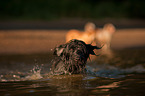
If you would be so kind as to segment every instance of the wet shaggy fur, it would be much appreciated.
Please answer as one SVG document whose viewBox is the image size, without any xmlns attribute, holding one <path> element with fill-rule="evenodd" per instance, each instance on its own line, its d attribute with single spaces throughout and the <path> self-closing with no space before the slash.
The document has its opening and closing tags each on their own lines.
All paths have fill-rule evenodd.
<svg viewBox="0 0 145 96">
<path fill-rule="evenodd" d="M 85 68 L 88 57 L 89 59 L 89 54 L 95 55 L 94 51 L 92 50 L 96 49 L 100 49 L 99 47 L 90 45 L 91 44 L 85 44 L 83 41 L 74 39 L 65 44 L 63 44 L 55 48 L 54 52 L 55 58 L 53 61 L 52 68 L 51 72 L 53 72 L 51 73 L 55 75 L 66 74 L 74 74 L 85 73 Z"/>
</svg>

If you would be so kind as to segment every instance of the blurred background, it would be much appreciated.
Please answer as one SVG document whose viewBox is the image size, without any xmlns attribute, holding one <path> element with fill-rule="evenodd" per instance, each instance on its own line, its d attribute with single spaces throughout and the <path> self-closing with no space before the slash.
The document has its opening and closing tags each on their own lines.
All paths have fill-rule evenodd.
<svg viewBox="0 0 145 96">
<path fill-rule="evenodd" d="M 125 34 L 121 37 L 116 37 L 115 41 L 116 41 L 113 45 L 118 44 L 119 45 L 117 46 L 122 46 L 117 43 L 122 40 L 120 39 L 124 40 L 122 44 L 126 44 L 124 46 L 129 45 L 133 43 L 135 42 L 141 44 L 140 45 L 145 43 L 141 43 L 144 39 L 139 40 L 137 39 L 137 41 L 133 41 L 131 40 L 135 38 L 133 36 L 136 36 L 136 38 L 140 38 L 144 38 L 144 32 L 143 28 L 145 28 L 145 1 L 143 0 L 137 1 L 139 0 L 82 0 L 2 0 L 0 4 L 0 46 L 1 53 L 14 53 L 18 51 L 18 53 L 25 53 L 25 51 L 29 50 L 28 53 L 33 51 L 36 52 L 47 50 L 53 48 L 57 45 L 65 42 L 65 35 L 68 30 L 73 29 L 78 29 L 83 30 L 85 23 L 89 22 L 93 22 L 95 23 L 97 27 L 101 27 L 102 28 L 105 23 L 110 23 L 114 24 L 117 29 L 127 29 L 131 28 L 135 29 L 138 28 L 142 28 L 142 30 L 132 30 L 120 31 L 123 32 L 130 32 L 134 31 L 137 32 L 141 31 L 143 35 L 136 35 L 136 34 L 132 36 L 130 40 L 132 43 L 128 42 L 129 43 L 126 43 L 126 37 L 131 36 Z"/>
<path fill-rule="evenodd" d="M 2 19 L 8 20 L 6 19 L 19 20 L 50 20 L 64 18 L 91 18 L 95 19 L 108 18 L 117 18 L 115 19 L 122 18 L 140 18 L 144 19 L 145 15 L 145 5 L 144 7 L 145 1 L 143 0 L 142 0 L 138 2 L 138 0 L 97 0 L 54 0 L 31 0 L 4 0 L 0 2 L 1 14 L 1 19 L 4 20 Z"/>
<path fill-rule="evenodd" d="M 0 29 L 8 29 L 16 28 L 14 29 L 21 28 L 27 28 L 36 29 L 34 28 L 41 29 L 57 29 L 55 28 L 68 29 L 74 27 L 78 28 L 82 28 L 84 23 L 88 21 L 92 21 L 97 23 L 99 27 L 100 26 L 105 23 L 108 22 L 112 22 L 116 24 L 119 27 L 124 26 L 122 27 L 127 27 L 131 26 L 136 27 L 144 27 L 145 15 L 145 1 L 143 0 L 140 1 L 136 0 L 85 0 L 2 0 L 0 4 Z M 63 23 L 62 24 L 61 26 L 58 22 L 59 22 Z M 47 23 L 50 22 L 52 23 Z M 12 26 L 7 26 L 10 25 Z"/>
</svg>

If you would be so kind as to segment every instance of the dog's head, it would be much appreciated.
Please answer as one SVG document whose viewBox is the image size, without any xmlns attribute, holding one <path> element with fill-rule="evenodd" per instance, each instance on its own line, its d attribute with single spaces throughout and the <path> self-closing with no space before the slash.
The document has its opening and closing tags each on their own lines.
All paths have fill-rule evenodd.
<svg viewBox="0 0 145 96">
<path fill-rule="evenodd" d="M 55 48 L 54 53 L 54 55 L 58 56 L 58 58 L 59 56 L 61 61 L 62 59 L 65 68 L 67 72 L 68 71 L 70 73 L 81 73 L 85 68 L 86 62 L 89 56 L 89 54 L 95 55 L 95 54 L 93 50 L 96 49 L 100 49 L 99 47 L 90 45 L 91 44 L 86 44 L 82 41 L 74 39 L 65 44 L 59 46 Z"/>
</svg>

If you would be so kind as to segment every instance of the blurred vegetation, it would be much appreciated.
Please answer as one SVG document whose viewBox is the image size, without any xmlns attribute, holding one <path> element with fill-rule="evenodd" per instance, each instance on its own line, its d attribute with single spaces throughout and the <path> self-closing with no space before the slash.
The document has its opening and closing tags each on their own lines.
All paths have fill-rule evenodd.
<svg viewBox="0 0 145 96">
<path fill-rule="evenodd" d="M 145 1 L 143 0 L 138 1 L 136 0 L 1 0 L 0 5 L 0 20 L 7 20 L 11 19 L 20 20 L 48 20 L 64 18 L 91 18 L 95 19 L 106 18 L 137 18 L 144 19 L 145 15 Z"/>
</svg>

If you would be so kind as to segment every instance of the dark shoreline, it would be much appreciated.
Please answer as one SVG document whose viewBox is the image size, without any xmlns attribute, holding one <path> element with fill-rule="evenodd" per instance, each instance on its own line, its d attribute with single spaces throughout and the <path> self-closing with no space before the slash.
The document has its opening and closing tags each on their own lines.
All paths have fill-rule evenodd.
<svg viewBox="0 0 145 96">
<path fill-rule="evenodd" d="M 78 29 L 83 30 L 84 26 L 87 22 L 92 22 L 96 24 L 96 27 L 103 27 L 103 25 L 107 23 L 111 23 L 114 24 L 117 29 L 122 29 L 127 28 L 125 29 L 132 28 L 145 28 L 145 22 L 144 18 L 143 20 L 133 19 L 135 20 L 127 19 L 111 20 L 107 19 L 101 20 L 94 20 L 88 19 L 84 20 L 78 19 L 61 19 L 63 20 L 47 21 L 11 21 L 13 20 L 9 21 L 0 21 L 0 30 L 13 30 L 26 29 L 37 30 L 35 29 L 44 30 L 61 30 Z"/>
</svg>

